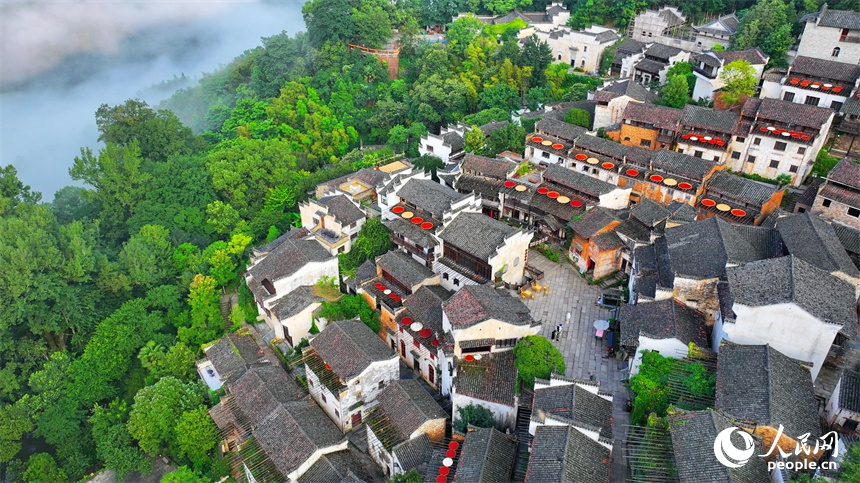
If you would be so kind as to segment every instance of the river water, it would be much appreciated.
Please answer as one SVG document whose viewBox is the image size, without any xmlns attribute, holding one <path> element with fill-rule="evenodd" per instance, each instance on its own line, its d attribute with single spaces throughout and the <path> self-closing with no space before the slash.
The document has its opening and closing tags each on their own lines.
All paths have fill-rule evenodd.
<svg viewBox="0 0 860 483">
<path fill-rule="evenodd" d="M 131 98 L 140 98 L 153 106 L 171 94 L 178 84 L 157 88 L 153 85 L 185 75 L 196 81 L 202 72 L 211 72 L 243 52 L 261 44 L 260 38 L 286 31 L 291 35 L 306 28 L 300 12 L 304 0 L 289 0 L 277 2 L 245 1 L 204 1 L 92 2 L 81 0 L 46 2 L 4 2 L 0 6 L 0 166 L 15 165 L 20 179 L 49 200 L 58 189 L 72 183 L 67 171 L 82 147 L 100 148 L 94 113 L 103 102 L 114 106 Z"/>
</svg>

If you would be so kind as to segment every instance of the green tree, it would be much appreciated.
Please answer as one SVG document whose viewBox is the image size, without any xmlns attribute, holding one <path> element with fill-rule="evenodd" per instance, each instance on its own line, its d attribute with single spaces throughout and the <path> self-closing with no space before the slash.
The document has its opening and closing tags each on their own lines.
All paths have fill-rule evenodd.
<svg viewBox="0 0 860 483">
<path fill-rule="evenodd" d="M 63 470 L 57 466 L 56 462 L 52 456 L 46 453 L 38 453 L 31 456 L 28 460 L 28 465 L 22 476 L 27 483 L 64 483 L 68 481 L 66 474 Z"/>
<path fill-rule="evenodd" d="M 771 57 L 767 67 L 786 65 L 786 52 L 793 44 L 795 40 L 791 32 L 793 22 L 795 15 L 792 3 L 786 3 L 781 0 L 763 0 L 753 4 L 749 9 L 741 13 L 737 32 L 732 38 L 732 50 L 741 50 L 756 47 L 760 47 L 763 52 Z"/>
<path fill-rule="evenodd" d="M 172 447 L 177 441 L 179 431 L 178 424 L 184 412 L 198 408 L 203 402 L 202 391 L 198 384 L 186 384 L 173 377 L 168 376 L 161 379 L 153 385 L 142 388 L 134 397 L 134 403 L 129 415 L 128 428 L 131 435 L 138 440 L 141 449 L 151 456 L 155 456 L 162 448 Z"/>
<path fill-rule="evenodd" d="M 417 169 L 423 170 L 431 175 L 431 179 L 438 182 L 437 171 L 445 166 L 444 162 L 436 156 L 429 154 L 424 154 L 413 161 L 413 166 Z"/>
<path fill-rule="evenodd" d="M 65 225 L 77 220 L 94 220 L 98 218 L 100 208 L 98 203 L 87 200 L 86 189 L 76 186 L 67 186 L 57 191 L 51 204 L 51 209 L 60 225 Z M 4 210 L 0 206 L 0 215 Z"/>
<path fill-rule="evenodd" d="M 587 129 L 591 129 L 591 119 L 590 114 L 586 111 L 582 109 L 575 108 L 571 108 L 567 113 L 564 118 L 564 122 L 575 125 L 583 127 Z"/>
<path fill-rule="evenodd" d="M 381 324 L 378 313 L 370 307 L 363 296 L 355 294 L 346 294 L 336 302 L 322 302 L 318 316 L 330 321 L 347 320 L 357 317 L 375 332 L 381 331 Z"/>
<path fill-rule="evenodd" d="M 532 335 L 524 338 L 514 347 L 515 364 L 519 374 L 520 379 L 530 387 L 534 386 L 535 378 L 548 379 L 553 372 L 564 375 L 566 367 L 563 356 L 552 344 L 548 339 L 538 335 Z"/>
<path fill-rule="evenodd" d="M 171 233 L 161 225 L 145 225 L 125 243 L 119 255 L 119 261 L 121 270 L 128 275 L 129 283 L 147 288 L 162 284 L 172 272 L 171 256 L 174 250 L 169 238 Z"/>
<path fill-rule="evenodd" d="M 232 207 L 229 203 L 225 203 L 219 200 L 215 200 L 207 205 L 206 210 L 208 217 L 206 221 L 209 227 L 216 233 L 224 235 L 228 234 L 235 230 L 240 224 L 241 218 L 239 212 Z"/>
<path fill-rule="evenodd" d="M 361 2 L 359 8 L 353 8 L 351 17 L 356 27 L 356 34 L 361 45 L 374 48 L 380 48 L 393 36 L 391 21 L 388 14 L 382 5 L 369 2 Z"/>
<path fill-rule="evenodd" d="M 588 95 L 589 87 L 587 84 L 573 84 L 568 89 L 562 96 L 561 100 L 567 102 L 579 101 L 586 100 Z"/>
<path fill-rule="evenodd" d="M 388 479 L 389 483 L 423 483 L 424 479 L 417 470 L 410 470 L 409 472 L 396 474 L 392 478 Z"/>
<path fill-rule="evenodd" d="M 305 4 L 302 8 L 303 17 L 308 28 L 308 34 L 311 44 L 318 48 L 323 46 L 327 41 L 335 43 L 352 41 L 356 35 L 356 26 L 352 16 L 352 10 L 347 0 L 314 0 Z"/>
<path fill-rule="evenodd" d="M 155 111 L 144 102 L 138 99 L 130 99 L 124 103 L 112 107 L 103 103 L 96 112 L 96 124 L 100 132 L 99 141 L 123 147 L 136 143 L 139 147 L 141 156 L 146 159 L 157 161 L 163 161 L 173 154 L 189 154 L 200 145 L 188 127 L 184 126 L 172 112 L 165 110 Z"/>
<path fill-rule="evenodd" d="M 511 119 L 510 113 L 498 108 L 492 108 L 477 112 L 477 113 L 468 115 L 463 118 L 463 122 L 469 125 L 480 126 L 498 121 L 510 121 Z"/>
<path fill-rule="evenodd" d="M 187 346 L 181 342 L 177 342 L 166 350 L 158 353 L 153 362 L 149 368 L 150 374 L 156 379 L 169 376 L 174 377 L 184 382 L 194 382 L 197 378 L 197 373 L 195 368 L 196 354 Z"/>
<path fill-rule="evenodd" d="M 465 433 L 469 425 L 484 428 L 494 427 L 495 423 L 493 413 L 488 409 L 481 405 L 471 403 L 464 407 L 458 408 L 458 418 L 453 425 L 456 430 L 462 433 Z"/>
<path fill-rule="evenodd" d="M 177 470 L 164 475 L 160 481 L 160 483 L 209 483 L 210 480 L 197 476 L 193 470 L 184 465 L 177 468 Z"/>
<path fill-rule="evenodd" d="M 532 78 L 531 85 L 540 86 L 546 82 L 545 71 L 552 62 L 552 51 L 546 42 L 538 39 L 537 35 L 533 35 L 523 41 L 522 52 L 522 57 L 524 66 L 531 67 Z"/>
<path fill-rule="evenodd" d="M 514 124 L 510 124 L 502 128 L 496 130 L 491 133 L 487 140 L 486 147 L 484 151 L 487 155 L 494 155 L 509 150 L 520 154 L 524 154 L 525 131 L 522 126 Z"/>
<path fill-rule="evenodd" d="M 208 458 L 208 454 L 218 443 L 218 432 L 205 406 L 184 412 L 179 419 L 176 428 L 176 443 L 178 456 L 188 458 L 196 468 L 201 468 Z"/>
<path fill-rule="evenodd" d="M 847 452 L 843 458 L 841 465 L 841 469 L 838 480 L 841 483 L 851 483 L 860 481 L 860 445 L 855 443 L 849 447 Z"/>
<path fill-rule="evenodd" d="M 690 101 L 689 88 L 686 76 L 682 75 L 678 75 L 670 78 L 665 87 L 661 91 L 660 104 L 670 107 L 680 109 Z"/>
<path fill-rule="evenodd" d="M 107 408 L 96 405 L 89 420 L 92 425 L 93 437 L 96 443 L 96 451 L 98 458 L 105 462 L 105 467 L 114 471 L 117 479 L 122 481 L 129 473 L 136 472 L 147 474 L 152 470 L 152 460 L 142 453 L 133 441 L 126 425 L 128 410 L 127 403 L 118 399 L 111 402 Z"/>
<path fill-rule="evenodd" d="M 740 59 L 731 62 L 725 66 L 720 74 L 720 78 L 724 85 L 720 93 L 720 97 L 726 104 L 731 106 L 743 101 L 748 97 L 754 95 L 757 81 L 754 68 L 745 60 Z"/>
<path fill-rule="evenodd" d="M 471 14 L 458 19 L 449 24 L 446 34 L 448 45 L 455 53 L 459 55 L 463 53 L 467 46 L 480 35 L 483 30 L 484 24 L 476 17 Z"/>
<path fill-rule="evenodd" d="M 29 432 L 34 428 L 34 424 L 28 413 L 27 407 L 22 404 L 17 404 L 13 405 L 0 405 L 0 462 L 8 462 L 12 460 L 22 448 L 21 439 L 25 433 Z"/>
<path fill-rule="evenodd" d="M 191 282 L 188 298 L 188 302 L 191 308 L 191 314 L 190 327 L 179 327 L 178 336 L 180 340 L 187 344 L 196 346 L 214 339 L 220 334 L 224 326 L 224 322 L 220 310 L 220 296 L 216 287 L 217 283 L 215 279 L 198 273 Z"/>
<path fill-rule="evenodd" d="M 23 184 L 17 176 L 17 170 L 11 164 L 0 168 L 0 215 L 9 211 L 21 202 L 34 203 L 38 202 L 41 198 L 41 194 L 37 192 L 31 192 L 29 186 Z"/>
<path fill-rule="evenodd" d="M 271 243 L 281 236 L 282 233 L 278 229 L 275 225 L 270 225 L 266 238 L 266 243 Z"/>
<path fill-rule="evenodd" d="M 485 136 L 482 130 L 477 127 L 479 126 L 474 126 L 469 130 L 465 132 L 464 139 L 464 150 L 468 153 L 481 153 L 485 144 Z"/>
</svg>

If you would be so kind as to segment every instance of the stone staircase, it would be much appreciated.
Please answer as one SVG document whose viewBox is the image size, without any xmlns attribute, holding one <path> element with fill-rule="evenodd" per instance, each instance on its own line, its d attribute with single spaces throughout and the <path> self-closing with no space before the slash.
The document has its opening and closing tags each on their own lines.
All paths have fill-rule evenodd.
<svg viewBox="0 0 860 483">
<path fill-rule="evenodd" d="M 221 296 L 220 303 L 220 309 L 224 323 L 225 333 L 229 333 L 232 328 L 232 323 L 229 317 L 232 306 L 231 302 L 233 298 L 229 295 Z"/>
<path fill-rule="evenodd" d="M 512 477 L 512 481 L 517 482 L 524 482 L 528 465 L 529 455 L 529 449 L 531 444 L 532 438 L 528 431 L 532 410 L 530 406 L 519 405 L 517 413 L 516 428 L 515 434 L 518 440 L 517 456 L 515 462 L 514 473 Z"/>
</svg>

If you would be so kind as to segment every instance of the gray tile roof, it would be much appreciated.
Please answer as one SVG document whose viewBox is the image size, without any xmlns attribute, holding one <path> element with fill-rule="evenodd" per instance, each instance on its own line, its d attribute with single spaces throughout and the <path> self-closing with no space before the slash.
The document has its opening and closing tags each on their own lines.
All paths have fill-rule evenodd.
<svg viewBox="0 0 860 483">
<path fill-rule="evenodd" d="M 790 71 L 791 75 L 806 75 L 839 81 L 851 84 L 852 87 L 860 75 L 860 66 L 833 61 L 825 60 L 802 56 L 798 56 L 792 65 Z"/>
<path fill-rule="evenodd" d="M 739 24 L 739 20 L 734 13 L 722 16 L 707 23 L 693 27 L 696 31 L 709 32 L 733 35 L 737 30 Z"/>
<path fill-rule="evenodd" d="M 813 266 L 794 256 L 759 261 L 728 269 L 727 274 L 730 287 L 735 303 L 755 307 L 793 302 L 823 322 L 842 326 L 852 332 L 856 332 L 857 316 L 855 308 L 854 289 L 849 283 Z"/>
<path fill-rule="evenodd" d="M 847 370 L 842 373 L 839 396 L 839 407 L 852 411 L 860 413 L 860 373 L 853 371 Z"/>
<path fill-rule="evenodd" d="M 665 149 L 657 151 L 651 161 L 653 168 L 662 172 L 687 178 L 693 181 L 701 182 L 707 174 L 711 172 L 716 164 L 715 162 L 673 151 Z"/>
<path fill-rule="evenodd" d="M 644 51 L 646 47 L 646 44 L 632 39 L 631 38 L 627 38 L 621 42 L 615 50 L 618 53 L 624 53 L 628 54 L 633 53 L 639 53 Z"/>
<path fill-rule="evenodd" d="M 460 200 L 466 196 L 457 192 L 451 188 L 443 186 L 430 180 L 420 179 L 410 179 L 400 189 L 396 194 L 401 198 L 427 211 L 437 218 L 441 220 L 445 211 L 450 209 L 452 202 Z"/>
<path fill-rule="evenodd" d="M 347 280 L 346 283 L 350 288 L 356 289 L 364 283 L 372 279 L 377 277 L 377 271 L 375 263 L 371 260 L 367 260 L 356 269 L 355 275 Z"/>
<path fill-rule="evenodd" d="M 222 380 L 226 382 L 233 382 L 244 374 L 248 365 L 252 364 L 263 358 L 263 352 L 251 336 L 242 336 L 235 333 L 224 335 L 216 344 L 206 348 L 205 353 L 217 371 Z"/>
<path fill-rule="evenodd" d="M 860 12 L 845 10 L 836 10 L 826 9 L 820 12 L 818 26 L 824 27 L 841 28 L 856 30 L 860 29 Z"/>
<path fill-rule="evenodd" d="M 348 449 L 322 455 L 297 481 L 299 483 L 342 483 L 345 481 L 364 481 L 368 482 L 373 481 L 372 477 L 368 474 L 360 460 Z"/>
<path fill-rule="evenodd" d="M 831 225 L 846 252 L 853 254 L 860 254 L 860 230 L 855 228 L 835 222 Z"/>
<path fill-rule="evenodd" d="M 720 197 L 732 200 L 736 200 L 759 208 L 773 197 L 778 190 L 775 186 L 761 183 L 751 180 L 723 171 L 718 171 L 711 176 L 705 183 L 707 193 L 717 193 Z"/>
<path fill-rule="evenodd" d="M 645 58 L 637 63 L 634 67 L 634 69 L 653 74 L 660 74 L 658 73 L 669 66 L 666 63 L 648 58 Z"/>
<path fill-rule="evenodd" d="M 429 462 L 433 454 L 433 449 L 429 438 L 426 433 L 421 433 L 419 436 L 403 442 L 392 449 L 392 454 L 396 456 L 403 471 L 407 472 Z"/>
<path fill-rule="evenodd" d="M 549 119 L 545 118 L 537 122 L 535 128 L 536 132 L 554 136 L 565 140 L 572 141 L 586 132 L 585 128 L 554 119 Z"/>
<path fill-rule="evenodd" d="M 683 115 L 680 122 L 684 126 L 730 134 L 734 132 L 735 127 L 739 119 L 738 113 L 731 111 L 724 111 L 691 105 L 686 105 L 683 110 Z"/>
<path fill-rule="evenodd" d="M 812 179 L 807 188 L 803 191 L 801 195 L 795 198 L 795 205 L 804 205 L 808 207 L 813 206 L 816 197 L 817 197 L 819 189 L 823 183 L 825 179 L 818 177 Z"/>
<path fill-rule="evenodd" d="M 253 249 L 254 255 L 259 256 L 269 252 L 281 244 L 284 240 L 291 239 L 300 239 L 308 236 L 310 232 L 307 228 L 291 228 L 290 230 L 280 236 L 272 242 L 260 247 Z"/>
<path fill-rule="evenodd" d="M 448 223 L 438 236 L 445 243 L 449 243 L 481 260 L 485 261 L 496 254 L 498 248 L 504 245 L 506 239 L 519 231 L 515 228 L 480 213 L 461 213 Z"/>
<path fill-rule="evenodd" d="M 268 365 L 250 367 L 245 374 L 229 386 L 230 392 L 248 424 L 252 426 L 257 424 L 279 404 L 301 400 L 307 395 L 298 385 L 280 366 Z"/>
<path fill-rule="evenodd" d="M 484 199 L 490 200 L 499 198 L 499 193 L 503 185 L 503 180 L 472 175 L 463 173 L 457 179 L 453 185 L 457 191 L 465 194 L 470 193 L 475 193 L 480 195 Z"/>
<path fill-rule="evenodd" d="M 841 108 L 840 113 L 844 115 L 860 115 L 860 100 L 853 96 L 848 98 Z"/>
<path fill-rule="evenodd" d="M 331 321 L 309 344 L 322 359 L 341 380 L 347 381 L 361 373 L 373 362 L 388 360 L 396 357 L 391 348 L 366 325 L 358 320 Z"/>
<path fill-rule="evenodd" d="M 316 202 L 327 207 L 330 214 L 342 225 L 347 226 L 367 217 L 355 204 L 351 202 L 347 196 L 342 195 L 322 197 Z"/>
<path fill-rule="evenodd" d="M 781 218 L 776 222 L 776 226 L 789 253 L 820 269 L 830 273 L 841 272 L 852 277 L 860 278 L 860 272 L 850 259 L 831 225 L 821 220 L 818 216 L 808 212 L 800 214 L 795 214 Z"/>
<path fill-rule="evenodd" d="M 576 139 L 574 143 L 574 149 L 583 149 L 614 158 L 620 162 L 629 150 L 629 148 L 620 143 L 590 135 L 584 134 Z"/>
<path fill-rule="evenodd" d="M 486 137 L 491 134 L 495 131 L 500 129 L 510 124 L 510 121 L 498 121 L 494 122 L 491 122 L 478 127 Z"/>
<path fill-rule="evenodd" d="M 673 202 L 666 207 L 672 214 L 669 220 L 678 223 L 682 222 L 687 223 L 695 221 L 698 214 L 696 210 L 693 207 L 686 203 L 680 202 Z"/>
<path fill-rule="evenodd" d="M 808 432 L 812 441 L 821 435 L 821 430 L 811 372 L 798 361 L 790 358 L 768 345 L 741 345 L 725 342 L 720 348 L 718 355 L 715 408 L 738 417 L 776 428 L 781 425 L 785 428 L 785 434 L 794 439 Z"/>
<path fill-rule="evenodd" d="M 462 450 L 454 481 L 460 483 L 505 483 L 510 481 L 514 466 L 517 446 L 516 442 L 493 428 L 470 428 L 462 447 Z"/>
<path fill-rule="evenodd" d="M 681 483 L 764 483 L 770 481 L 765 459 L 754 456 L 743 466 L 731 469 L 725 466 L 716 459 L 713 449 L 715 439 L 720 432 L 733 426 L 731 417 L 711 410 L 692 412 L 679 412 L 669 417 L 674 458 L 678 470 L 677 477 Z M 735 430 L 730 439 L 736 448 L 742 448 L 746 445 Z M 764 454 L 767 450 L 754 438 L 756 450 L 754 454 Z"/>
<path fill-rule="evenodd" d="M 464 329 L 492 318 L 510 324 L 519 326 L 532 324 L 533 320 L 529 310 L 521 300 L 512 296 L 506 291 L 496 289 L 488 285 L 466 285 L 458 291 L 442 305 L 443 310 L 455 330 Z"/>
<path fill-rule="evenodd" d="M 422 286 L 411 295 L 404 299 L 403 304 L 406 310 L 397 317 L 398 322 L 404 317 L 410 317 L 415 321 L 421 323 L 423 327 L 429 329 L 438 337 L 443 338 L 444 331 L 442 319 L 443 317 L 442 304 L 454 294 L 446 290 L 440 286 Z M 412 333 L 411 329 L 404 327 L 404 330 L 408 330 Z M 434 347 L 430 346 L 427 348 L 433 351 Z"/>
<path fill-rule="evenodd" d="M 652 338 L 666 339 L 675 338 L 686 344 L 692 342 L 701 347 L 708 347 L 708 341 L 707 326 L 703 314 L 690 308 L 672 299 L 663 300 L 632 305 L 622 305 L 617 316 L 621 326 L 621 342 L 626 345 L 635 346 L 640 335 L 646 335 Z"/>
<path fill-rule="evenodd" d="M 494 352 L 496 353 L 483 354 L 480 360 L 467 361 L 463 359 L 458 361 L 457 373 L 454 379 L 454 388 L 453 393 L 477 399 L 513 407 L 516 405 L 516 385 L 518 373 L 514 363 L 513 351 Z"/>
<path fill-rule="evenodd" d="M 336 445 L 345 440 L 345 436 L 315 403 L 308 401 L 303 401 L 286 404 L 280 404 L 263 419 L 253 432 L 255 439 L 277 468 L 285 477 L 310 458 L 316 451 Z"/>
<path fill-rule="evenodd" d="M 651 229 L 636 219 L 631 217 L 627 217 L 629 218 L 621 222 L 614 230 L 616 234 L 621 235 L 640 243 L 647 243 L 650 241 Z"/>
<path fill-rule="evenodd" d="M 335 258 L 314 239 L 287 239 L 271 251 L 267 256 L 250 267 L 247 272 L 258 282 L 268 279 L 272 282 L 291 275 L 297 272 L 309 263 L 314 262 L 323 262 Z M 261 298 L 267 298 L 269 294 L 263 294 Z"/>
<path fill-rule="evenodd" d="M 663 206 L 655 202 L 648 198 L 644 198 L 633 206 L 630 212 L 630 216 L 638 220 L 648 227 L 653 227 L 659 223 L 669 218 L 672 213 Z"/>
<path fill-rule="evenodd" d="M 464 146 L 464 139 L 462 135 L 455 131 L 453 131 L 440 135 L 444 139 L 444 143 L 452 147 L 452 154 L 463 150 Z"/>
<path fill-rule="evenodd" d="M 408 287 L 412 287 L 435 275 L 433 271 L 420 263 L 410 256 L 400 251 L 396 251 L 392 250 L 382 255 L 376 259 L 377 266 Z"/>
<path fill-rule="evenodd" d="M 414 379 L 408 379 L 394 382 L 377 395 L 379 417 L 388 421 L 384 432 L 390 436 L 384 436 L 380 439 L 388 449 L 409 439 L 413 433 L 428 421 L 448 419 L 448 415 L 430 395 L 420 382 Z"/>
<path fill-rule="evenodd" d="M 860 163 L 858 163 L 849 158 L 844 158 L 837 163 L 837 165 L 827 174 L 827 179 L 851 187 L 860 189 Z"/>
<path fill-rule="evenodd" d="M 824 123 L 828 121 L 833 114 L 832 109 L 802 104 L 777 99 L 761 98 L 761 103 L 758 109 L 758 120 L 764 120 L 775 121 L 819 130 Z"/>
<path fill-rule="evenodd" d="M 716 278 L 725 276 L 727 263 L 742 264 L 782 255 L 782 245 L 778 233 L 774 229 L 730 224 L 716 217 L 668 228 L 665 233 L 670 262 L 675 275 L 687 278 L 699 279 Z"/>
<path fill-rule="evenodd" d="M 626 80 L 616 81 L 596 92 L 604 92 L 613 93 L 619 95 L 625 95 L 635 100 L 643 102 L 655 99 L 657 96 L 655 93 L 650 91 L 642 85 L 629 79 Z"/>
<path fill-rule="evenodd" d="M 609 481 L 610 471 L 610 450 L 570 426 L 538 426 L 534 437 L 525 479 L 525 483 L 605 483 Z"/>
<path fill-rule="evenodd" d="M 593 242 L 599 251 L 609 251 L 618 250 L 625 247 L 625 244 L 614 231 L 609 231 L 593 236 Z"/>
<path fill-rule="evenodd" d="M 464 172 L 473 172 L 474 174 L 501 180 L 505 180 L 509 174 L 517 168 L 517 164 L 505 159 L 484 157 L 469 153 L 465 155 L 460 164 L 461 168 Z"/>
<path fill-rule="evenodd" d="M 675 56 L 682 52 L 682 50 L 678 48 L 657 43 L 655 43 L 645 51 L 646 55 L 666 60 L 673 56 Z"/>
<path fill-rule="evenodd" d="M 762 52 L 758 47 L 756 47 L 738 51 L 727 51 L 716 53 L 723 61 L 723 65 L 726 65 L 736 60 L 743 60 L 750 63 L 752 65 L 762 65 L 767 63 L 768 59 L 767 55 Z"/>
<path fill-rule="evenodd" d="M 612 213 L 605 209 L 597 207 L 590 210 L 579 220 L 572 222 L 570 225 L 574 233 L 586 239 L 590 238 L 611 224 L 619 221 Z"/>
<path fill-rule="evenodd" d="M 434 247 L 438 244 L 436 240 L 432 235 L 429 230 L 424 230 L 417 226 L 399 217 L 396 219 L 384 222 L 385 225 L 392 233 L 400 235 L 413 241 L 424 248 Z"/>
<path fill-rule="evenodd" d="M 368 168 L 364 168 L 356 172 L 348 174 L 320 184 L 318 187 L 325 187 L 328 191 L 350 180 L 358 180 L 368 186 L 375 188 L 381 188 L 390 177 L 390 174 L 384 171 Z"/>
<path fill-rule="evenodd" d="M 555 165 L 550 165 L 544 173 L 544 180 L 554 182 L 578 192 L 584 193 L 597 199 L 601 195 L 611 192 L 619 188 L 612 184 L 561 166 Z"/>
<path fill-rule="evenodd" d="M 299 313 L 312 304 L 323 301 L 323 299 L 315 294 L 313 286 L 301 286 L 285 296 L 281 297 L 271 309 L 278 319 L 282 321 Z"/>
<path fill-rule="evenodd" d="M 612 402 L 605 399 L 581 387 L 577 384 L 565 384 L 535 389 L 533 401 L 533 419 L 543 422 L 546 416 L 555 416 L 565 419 L 577 426 L 585 425 L 599 432 L 600 437 L 612 439 L 613 435 L 612 422 Z"/>
<path fill-rule="evenodd" d="M 623 119 L 649 124 L 653 125 L 655 129 L 666 129 L 677 130 L 679 122 L 684 111 L 680 109 L 654 105 L 645 103 L 629 103 L 624 112 Z"/>
</svg>

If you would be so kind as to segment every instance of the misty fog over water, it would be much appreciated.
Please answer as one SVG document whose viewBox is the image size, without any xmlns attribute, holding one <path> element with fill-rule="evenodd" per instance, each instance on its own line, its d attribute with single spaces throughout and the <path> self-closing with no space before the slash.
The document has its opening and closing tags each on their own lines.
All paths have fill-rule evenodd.
<svg viewBox="0 0 860 483">
<path fill-rule="evenodd" d="M 15 2 L 0 0 L 0 166 L 10 164 L 16 167 L 20 179 L 49 200 L 57 189 L 72 183 L 67 171 L 82 147 L 100 148 L 94 113 L 102 103 L 114 105 L 131 98 L 140 98 L 153 106 L 171 94 L 177 85 L 160 89 L 153 86 L 185 74 L 195 83 L 202 72 L 211 72 L 243 52 L 261 44 L 260 38 L 286 31 L 291 35 L 305 28 L 301 13 L 302 0 L 275 2 L 237 1 L 201 1 L 97 2 L 81 1 Z"/>
</svg>

